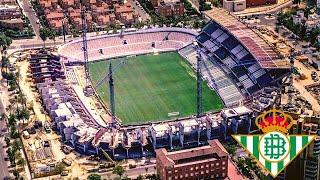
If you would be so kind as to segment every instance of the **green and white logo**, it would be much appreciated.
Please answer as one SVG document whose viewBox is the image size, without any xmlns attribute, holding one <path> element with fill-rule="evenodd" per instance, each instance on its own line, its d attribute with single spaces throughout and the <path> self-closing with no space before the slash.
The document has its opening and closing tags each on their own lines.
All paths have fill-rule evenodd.
<svg viewBox="0 0 320 180">
<path fill-rule="evenodd" d="M 286 135 L 288 130 L 292 125 L 293 119 L 286 114 L 277 110 L 273 109 L 257 117 L 256 122 L 257 126 L 261 129 L 264 134 L 254 135 L 233 135 L 232 137 L 248 152 L 257 160 L 257 162 L 275 178 L 282 170 L 314 140 L 316 136 L 312 135 Z"/>
</svg>

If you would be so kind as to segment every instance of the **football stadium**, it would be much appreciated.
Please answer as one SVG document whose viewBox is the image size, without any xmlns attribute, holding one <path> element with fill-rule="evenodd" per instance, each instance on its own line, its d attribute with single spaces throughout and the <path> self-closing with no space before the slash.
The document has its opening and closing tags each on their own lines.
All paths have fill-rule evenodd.
<svg viewBox="0 0 320 180">
<path fill-rule="evenodd" d="M 88 37 L 86 41 L 81 39 L 72 41 L 60 47 L 58 51 L 61 65 L 57 66 L 64 72 L 59 74 L 63 78 L 42 82 L 37 85 L 41 92 L 42 99 L 55 122 L 64 142 L 71 145 L 78 152 L 97 155 L 101 153 L 116 160 L 150 156 L 154 156 L 155 148 L 180 149 L 204 145 L 213 139 L 226 139 L 228 134 L 249 133 L 251 128 L 251 119 L 254 113 L 248 106 L 253 96 L 259 94 L 268 85 L 278 86 L 281 79 L 287 75 L 290 69 L 290 65 L 266 40 L 235 17 L 220 8 L 206 13 L 210 20 L 204 28 L 199 32 L 190 29 L 166 27 L 162 28 L 153 28 L 121 33 Z M 196 116 L 199 111 L 199 91 L 201 91 L 201 114 Z M 89 82 L 93 93 L 88 95 L 86 89 Z M 115 111 L 112 111 L 112 103 L 108 102 L 115 102 Z M 110 101 L 110 97 L 115 97 L 114 101 Z M 85 52 L 83 41 L 87 47 Z M 114 92 L 114 96 L 110 96 L 110 92 Z M 201 90 L 196 87 L 202 85 Z"/>
<path fill-rule="evenodd" d="M 176 52 L 169 52 L 167 53 L 142 55 L 134 57 L 129 57 L 125 65 L 115 73 L 114 79 L 115 83 L 115 101 L 117 117 L 122 121 L 122 124 L 135 124 L 170 119 L 170 114 L 175 112 L 180 113 L 173 118 L 184 117 L 196 114 L 195 110 L 196 88 L 196 76 L 190 65 Z M 223 105 L 219 97 L 216 93 L 203 83 L 203 112 L 214 111 L 216 112 L 222 109 Z M 106 75 L 109 63 L 116 64 L 120 59 L 114 59 L 116 60 L 94 62 L 89 65 L 90 77 L 95 85 L 101 78 L 101 73 Z M 104 103 L 109 105 L 109 92 L 108 84 L 104 83 L 97 91 Z"/>
<path fill-rule="evenodd" d="M 107 36 L 101 39 L 94 39 L 88 41 L 89 46 L 94 43 L 95 50 L 90 48 L 88 53 L 90 62 L 88 68 L 92 85 L 95 86 L 108 73 L 110 64 L 116 66 L 120 63 L 125 63 L 114 74 L 116 115 L 119 122 L 123 125 L 136 125 L 175 119 L 191 116 L 196 114 L 196 97 L 197 93 L 195 68 L 183 56 L 179 54 L 179 50 L 186 44 L 191 44 L 195 35 L 183 29 L 168 28 L 167 30 L 157 30 L 128 34 L 124 34 L 121 36 Z M 224 107 L 223 103 L 212 87 L 210 88 L 203 80 L 202 91 L 202 100 L 203 112 L 218 112 Z M 96 94 L 109 110 L 110 108 L 110 100 L 109 85 L 107 81 L 95 89 Z M 79 54 L 72 54 L 75 63 L 78 59 L 82 59 L 83 54 L 76 49 L 72 49 L 72 53 L 79 52 Z M 76 45 L 81 48 L 81 41 Z M 74 48 L 75 42 L 72 47 L 66 48 Z"/>
</svg>

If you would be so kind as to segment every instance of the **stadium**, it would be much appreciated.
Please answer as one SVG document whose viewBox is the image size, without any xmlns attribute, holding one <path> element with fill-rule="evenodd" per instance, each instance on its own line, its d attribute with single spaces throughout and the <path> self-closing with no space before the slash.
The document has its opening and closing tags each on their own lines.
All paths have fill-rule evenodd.
<svg viewBox="0 0 320 180">
<path fill-rule="evenodd" d="M 46 108 L 54 120 L 58 130 L 61 134 L 63 141 L 75 148 L 79 152 L 89 154 L 103 154 L 114 159 L 134 158 L 154 155 L 154 150 L 163 147 L 170 149 L 194 147 L 206 144 L 209 139 L 226 139 L 229 133 L 249 133 L 251 126 L 252 110 L 244 105 L 251 96 L 258 93 L 267 85 L 278 85 L 279 81 L 289 72 L 290 65 L 261 37 L 251 29 L 223 10 L 216 9 L 205 14 L 212 19 L 199 33 L 191 30 L 180 28 L 158 28 L 91 37 L 87 39 L 88 64 L 83 59 L 83 40 L 75 40 L 60 47 L 58 51 L 65 79 L 52 81 L 38 84 L 43 101 L 47 104 Z M 98 87 L 100 80 L 108 74 L 110 63 L 114 67 L 121 66 L 114 72 L 116 119 L 118 126 L 112 126 L 113 120 L 110 113 L 109 94 L 107 82 Z M 203 113 L 201 117 L 195 118 L 196 106 L 196 84 L 197 56 L 201 58 L 201 63 L 199 67 L 203 81 L 202 92 L 202 107 Z M 85 66 L 88 70 L 90 82 L 93 88 L 94 96 L 88 97 L 83 90 L 86 83 L 86 71 Z M 53 97 L 64 97 L 57 100 L 52 100 Z M 196 48 L 194 41 L 198 44 Z"/>
<path fill-rule="evenodd" d="M 90 47 L 88 53 L 90 62 L 88 66 L 91 81 L 94 87 L 108 71 L 109 63 L 117 64 L 124 60 L 125 64 L 114 74 L 115 88 L 115 102 L 118 120 L 124 125 L 144 124 L 150 122 L 155 122 L 168 119 L 175 119 L 195 115 L 196 83 L 196 77 L 189 61 L 182 57 L 180 50 L 183 52 L 183 48 L 194 40 L 195 36 L 195 32 L 177 28 L 166 28 L 132 33 L 113 36 L 105 36 L 88 40 L 88 47 Z M 203 88 L 203 108 L 204 112 L 217 112 L 222 109 L 223 105 L 218 95 L 204 83 Z M 65 54 L 64 56 L 73 63 L 77 63 L 83 59 L 83 51 L 81 51 L 82 41 L 70 43 L 62 48 L 60 52 L 72 52 L 72 55 Z M 108 83 L 103 83 L 99 88 L 95 89 L 99 97 L 110 110 Z M 171 116 L 169 115 L 174 113 L 179 115 Z"/>
</svg>

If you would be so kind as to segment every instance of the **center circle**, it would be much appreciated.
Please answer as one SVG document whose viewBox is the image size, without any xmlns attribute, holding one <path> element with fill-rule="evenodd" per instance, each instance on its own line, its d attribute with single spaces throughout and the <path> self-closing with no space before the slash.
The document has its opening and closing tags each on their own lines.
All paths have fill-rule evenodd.
<svg viewBox="0 0 320 180">
<path fill-rule="evenodd" d="M 278 132 L 274 131 L 276 132 L 270 132 L 262 136 L 262 137 L 259 142 L 259 153 L 261 154 L 264 159 L 270 162 L 278 162 L 286 158 L 286 157 L 289 153 L 290 148 L 290 144 L 288 138 L 282 133 Z"/>
</svg>

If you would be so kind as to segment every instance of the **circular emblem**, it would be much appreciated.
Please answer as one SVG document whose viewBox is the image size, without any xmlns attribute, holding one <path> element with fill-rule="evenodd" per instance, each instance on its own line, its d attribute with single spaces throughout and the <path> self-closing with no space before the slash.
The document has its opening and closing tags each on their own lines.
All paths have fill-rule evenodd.
<svg viewBox="0 0 320 180">
<path fill-rule="evenodd" d="M 279 132 L 273 131 L 275 132 L 270 132 L 266 134 L 260 139 L 259 146 L 259 151 L 263 158 L 268 161 L 273 162 L 277 162 L 282 160 L 288 155 L 290 148 L 290 146 L 288 138 L 283 134 Z"/>
</svg>

